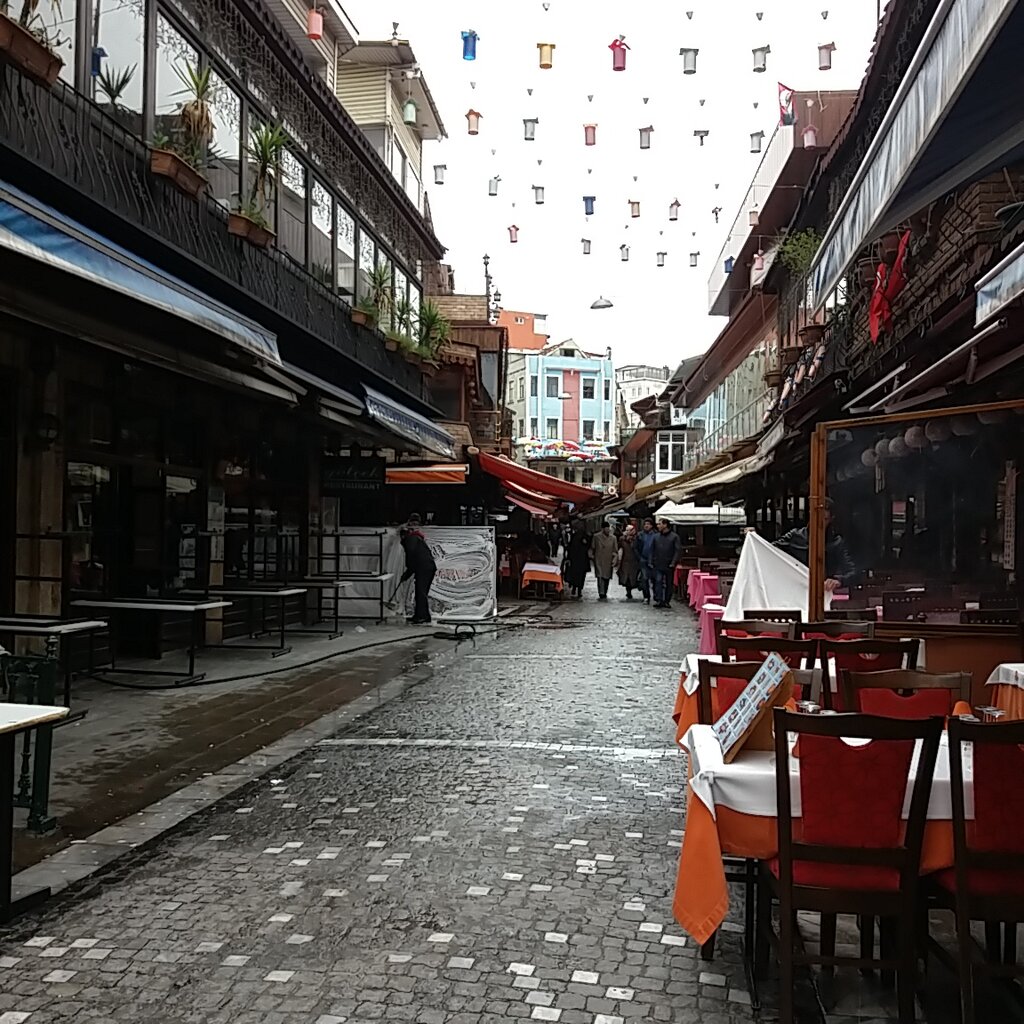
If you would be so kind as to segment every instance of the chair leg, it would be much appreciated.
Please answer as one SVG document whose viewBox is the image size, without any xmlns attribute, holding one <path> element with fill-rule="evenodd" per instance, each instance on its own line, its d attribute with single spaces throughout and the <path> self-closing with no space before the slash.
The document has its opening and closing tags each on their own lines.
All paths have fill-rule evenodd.
<svg viewBox="0 0 1024 1024">
<path fill-rule="evenodd" d="M 965 909 L 958 905 L 956 911 L 956 918 L 959 964 L 958 963 L 962 1013 L 961 1018 L 962 1024 L 975 1024 L 974 1006 L 974 980 L 972 960 L 972 940 L 970 930 L 970 922 Z"/>
<path fill-rule="evenodd" d="M 907 914 L 898 921 L 899 933 L 898 937 L 899 963 L 897 974 L 897 991 L 898 1017 L 900 1024 L 915 1024 L 915 994 L 917 966 L 915 943 L 916 933 L 913 914 Z"/>
<path fill-rule="evenodd" d="M 707 961 L 713 960 L 715 951 L 717 932 L 716 930 L 710 937 L 700 948 L 700 955 L 702 960 Z"/>
<path fill-rule="evenodd" d="M 863 961 L 872 959 L 874 952 L 874 918 L 870 916 L 860 915 L 858 921 L 860 932 L 860 957 Z M 871 967 L 862 967 L 861 974 L 870 974 Z"/>
<path fill-rule="evenodd" d="M 770 957 L 772 924 L 772 891 L 770 883 L 767 877 L 763 875 L 757 888 L 757 908 L 756 939 L 754 961 L 755 974 L 763 976 L 767 970 Z"/>
<path fill-rule="evenodd" d="M 779 1024 L 794 1024 L 794 944 L 795 914 L 789 906 L 782 906 L 780 914 L 778 959 L 780 971 L 779 1004 Z"/>
<path fill-rule="evenodd" d="M 999 963 L 1001 959 L 1001 935 L 1000 931 L 1001 927 L 999 922 L 991 921 L 986 921 L 984 925 L 986 957 L 990 963 Z"/>
<path fill-rule="evenodd" d="M 896 932 L 895 921 L 891 918 L 879 918 L 879 950 L 880 958 L 884 960 L 890 960 L 895 958 L 896 950 Z M 880 979 L 883 986 L 890 989 L 894 986 L 896 972 L 890 969 L 882 969 L 880 973 Z"/>
<path fill-rule="evenodd" d="M 1004 925 L 1003 964 L 1011 965 L 1016 963 L 1017 947 L 1017 928 L 1018 922 L 1014 921 L 1006 921 Z"/>
<path fill-rule="evenodd" d="M 822 913 L 820 923 L 820 952 L 823 957 L 834 957 L 836 945 L 837 923 L 837 915 L 828 913 Z M 835 972 L 834 966 L 825 966 L 821 969 L 826 975 L 833 976 Z"/>
</svg>

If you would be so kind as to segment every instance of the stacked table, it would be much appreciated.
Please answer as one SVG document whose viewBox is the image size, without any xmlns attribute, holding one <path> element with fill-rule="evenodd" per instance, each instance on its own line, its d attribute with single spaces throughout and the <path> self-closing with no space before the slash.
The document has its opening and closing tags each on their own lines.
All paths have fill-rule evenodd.
<svg viewBox="0 0 1024 1024">
<path fill-rule="evenodd" d="M 553 586 L 556 591 L 560 593 L 563 591 L 563 581 L 561 573 L 557 566 L 546 563 L 527 562 L 522 566 L 521 589 L 530 583 L 548 584 Z"/>
</svg>

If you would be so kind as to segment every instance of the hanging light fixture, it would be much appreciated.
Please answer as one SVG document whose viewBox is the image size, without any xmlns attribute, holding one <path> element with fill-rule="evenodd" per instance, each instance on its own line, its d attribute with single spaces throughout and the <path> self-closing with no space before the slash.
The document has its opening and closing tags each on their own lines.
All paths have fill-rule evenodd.
<svg viewBox="0 0 1024 1024">
<path fill-rule="evenodd" d="M 624 244 L 620 246 L 620 257 L 621 261 L 625 262 L 629 260 L 630 250 L 627 245 Z"/>
<path fill-rule="evenodd" d="M 814 149 L 817 145 L 817 130 L 815 126 L 811 125 L 808 125 L 804 128 L 802 136 L 804 149 Z"/>
<path fill-rule="evenodd" d="M 756 205 L 748 211 L 748 222 L 749 226 L 754 227 L 758 226 L 759 222 L 759 212 Z"/>
<path fill-rule="evenodd" d="M 650 148 L 651 138 L 651 133 L 654 131 L 653 126 L 648 126 L 639 129 L 640 137 L 640 149 L 645 150 Z"/>
<path fill-rule="evenodd" d="M 322 38 L 323 32 L 323 15 L 316 7 L 314 2 L 314 7 L 307 12 L 306 36 L 313 41 L 318 41 Z"/>
<path fill-rule="evenodd" d="M 498 185 L 501 179 L 498 175 L 489 179 L 488 186 L 488 196 L 498 196 Z"/>
<path fill-rule="evenodd" d="M 731 274 L 733 270 L 735 263 L 735 258 L 730 256 L 725 259 L 723 263 L 723 267 L 725 274 Z"/>
<path fill-rule="evenodd" d="M 605 309 L 612 308 L 613 304 L 610 300 L 606 299 L 602 296 L 601 296 L 591 304 L 591 309 Z"/>
<path fill-rule="evenodd" d="M 762 144 L 765 134 L 762 130 L 756 132 L 750 133 L 750 153 L 760 153 L 762 150 Z"/>
<path fill-rule="evenodd" d="M 818 52 L 819 70 L 824 71 L 830 70 L 832 66 L 832 53 L 837 49 L 833 41 L 829 43 L 818 46 Z"/>
<path fill-rule="evenodd" d="M 546 70 L 551 68 L 553 64 L 553 50 L 556 48 L 556 44 L 550 43 L 538 43 L 537 48 L 539 52 L 539 67 Z"/>
<path fill-rule="evenodd" d="M 660 251 L 656 254 L 657 264 L 658 267 L 664 267 L 665 265 L 666 252 Z"/>
<path fill-rule="evenodd" d="M 594 214 L 594 205 L 596 198 L 595 196 L 584 196 L 583 199 L 585 210 L 585 215 L 589 216 Z"/>
<path fill-rule="evenodd" d="M 591 254 L 591 240 L 586 238 L 581 239 L 582 247 L 582 251 L 585 256 Z"/>
<path fill-rule="evenodd" d="M 443 185 L 445 181 L 446 164 L 434 165 L 434 180 L 436 185 Z"/>
<path fill-rule="evenodd" d="M 768 45 L 763 47 L 757 47 L 752 49 L 753 61 L 753 71 L 756 73 L 763 73 L 766 69 L 766 60 L 767 56 L 771 51 Z"/>
<path fill-rule="evenodd" d="M 683 57 L 683 75 L 691 75 L 696 73 L 696 62 L 699 49 L 695 48 L 680 48 L 679 55 Z"/>
<path fill-rule="evenodd" d="M 544 204 L 545 199 L 544 196 L 544 186 L 532 186 L 534 193 L 535 204 L 540 205 Z"/>
<path fill-rule="evenodd" d="M 392 48 L 397 48 L 401 43 L 398 34 L 399 22 L 393 22 L 393 30 L 391 38 L 389 41 Z"/>
<path fill-rule="evenodd" d="M 759 250 L 755 255 L 753 261 L 752 268 L 754 272 L 760 272 L 764 270 L 764 257 L 763 252 Z"/>
<path fill-rule="evenodd" d="M 418 108 L 416 102 L 409 96 L 403 105 L 403 122 L 407 125 L 416 125 L 418 118 Z"/>
<path fill-rule="evenodd" d="M 612 70 L 618 72 L 626 70 L 626 51 L 630 48 L 624 41 L 625 37 L 620 35 L 617 39 L 613 40 L 609 47 L 612 52 Z"/>
<path fill-rule="evenodd" d="M 640 218 L 640 201 L 628 201 L 632 218 Z"/>
<path fill-rule="evenodd" d="M 474 136 L 479 134 L 479 124 L 482 114 L 472 109 L 465 114 L 468 124 L 468 134 Z"/>
<path fill-rule="evenodd" d="M 669 217 L 670 221 L 678 221 L 678 213 L 681 205 L 677 199 L 674 199 L 672 203 L 669 206 Z"/>
<path fill-rule="evenodd" d="M 701 147 L 703 147 L 705 138 L 709 135 L 709 130 L 694 130 L 693 135 L 699 139 L 699 143 Z"/>
<path fill-rule="evenodd" d="M 518 228 L 515 224 L 508 227 L 509 237 L 510 243 L 517 243 L 518 239 Z"/>
<path fill-rule="evenodd" d="M 524 133 L 524 141 L 534 141 L 536 128 L 539 122 L 539 118 L 528 118 L 523 119 Z"/>
<path fill-rule="evenodd" d="M 479 37 L 475 30 L 468 30 L 461 33 L 463 44 L 463 60 L 472 61 L 476 59 L 476 50 Z"/>
<path fill-rule="evenodd" d="M 585 146 L 594 146 L 596 143 L 596 124 L 584 124 L 585 138 Z"/>
<path fill-rule="evenodd" d="M 700 254 L 698 250 L 697 252 L 691 252 L 689 256 L 690 267 L 698 267 L 698 258 Z"/>
</svg>

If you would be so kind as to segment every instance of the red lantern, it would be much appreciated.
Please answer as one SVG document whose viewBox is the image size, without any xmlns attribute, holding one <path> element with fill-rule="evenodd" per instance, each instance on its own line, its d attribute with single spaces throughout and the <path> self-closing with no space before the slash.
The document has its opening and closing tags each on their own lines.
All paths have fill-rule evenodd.
<svg viewBox="0 0 1024 1024">
<path fill-rule="evenodd" d="M 585 136 L 585 146 L 594 146 L 596 143 L 596 124 L 584 124 Z"/>
<path fill-rule="evenodd" d="M 306 32 L 307 36 L 310 40 L 317 41 L 321 39 L 323 34 L 323 15 L 315 9 L 312 9 L 307 12 L 307 23 Z"/>
<path fill-rule="evenodd" d="M 624 71 L 626 68 L 626 52 L 629 48 L 624 41 L 624 37 L 620 37 L 609 44 L 609 48 L 612 52 L 613 58 L 612 71 Z"/>
<path fill-rule="evenodd" d="M 517 236 L 519 228 L 515 225 L 513 225 L 508 227 L 509 239 L 511 243 L 516 243 L 518 240 Z"/>
</svg>

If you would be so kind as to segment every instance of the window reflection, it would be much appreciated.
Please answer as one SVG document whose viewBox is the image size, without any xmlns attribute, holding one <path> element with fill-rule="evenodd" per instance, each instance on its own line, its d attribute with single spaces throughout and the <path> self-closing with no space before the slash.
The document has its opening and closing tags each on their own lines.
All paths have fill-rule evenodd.
<svg viewBox="0 0 1024 1024">
<path fill-rule="evenodd" d="M 198 53 L 170 24 L 165 18 L 159 16 L 157 37 L 156 90 L 156 132 L 173 139 L 177 125 L 177 115 L 181 105 L 187 98 L 183 92 L 184 87 L 178 72 L 184 74 L 187 67 L 196 67 L 198 63 Z"/>
<path fill-rule="evenodd" d="M 394 275 L 391 261 L 384 252 L 378 249 L 377 256 L 377 266 L 386 273 L 387 277 L 391 282 L 391 294 L 393 299 L 395 294 L 394 289 Z M 380 326 L 394 328 L 395 324 L 395 304 L 392 300 L 390 304 L 388 323 Z"/>
<path fill-rule="evenodd" d="M 280 200 L 279 241 L 280 248 L 294 260 L 304 266 L 306 258 L 306 194 L 305 169 L 303 164 L 286 148 L 282 153 L 280 171 Z"/>
<path fill-rule="evenodd" d="M 31 25 L 32 31 L 43 40 L 48 47 L 62 59 L 63 65 L 60 71 L 60 78 L 73 85 L 75 74 L 75 40 L 77 16 L 77 0 L 65 0 L 64 4 L 57 0 L 38 0 Z M 21 4 L 11 4 L 15 8 L 14 17 L 20 16 Z"/>
<path fill-rule="evenodd" d="M 141 135 L 144 14 L 143 4 L 137 0 L 95 0 L 92 30 L 93 59 L 91 80 L 94 100 L 130 130 Z"/>
<path fill-rule="evenodd" d="M 311 231 L 309 240 L 311 273 L 328 288 L 333 287 L 332 268 L 332 211 L 333 203 L 332 196 L 319 181 L 313 179 L 311 197 Z"/>
<path fill-rule="evenodd" d="M 368 298 L 370 294 L 370 284 L 369 275 L 374 266 L 375 250 L 373 238 L 361 229 L 359 237 L 359 273 L 358 292 L 360 298 Z"/>
<path fill-rule="evenodd" d="M 207 171 L 211 184 L 211 192 L 216 201 L 229 210 L 239 207 L 239 192 L 241 120 L 241 99 L 218 74 L 212 73 L 213 93 L 212 112 L 214 131 L 211 154 L 211 165 Z"/>
<path fill-rule="evenodd" d="M 336 208 L 336 265 L 338 294 L 351 303 L 355 296 L 355 220 L 339 203 Z"/>
</svg>

